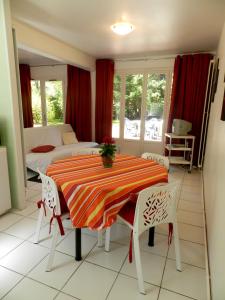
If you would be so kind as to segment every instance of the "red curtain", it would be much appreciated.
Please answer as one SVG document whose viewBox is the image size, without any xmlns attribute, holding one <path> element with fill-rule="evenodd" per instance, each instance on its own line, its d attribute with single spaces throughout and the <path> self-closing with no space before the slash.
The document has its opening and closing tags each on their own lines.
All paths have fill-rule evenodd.
<svg viewBox="0 0 225 300">
<path fill-rule="evenodd" d="M 193 159 L 193 164 L 197 166 L 199 146 L 204 106 L 205 97 L 209 67 L 210 60 L 212 59 L 212 54 L 195 54 L 191 55 L 177 56 L 175 61 L 171 99 L 170 113 L 169 116 L 167 132 L 171 132 L 172 128 L 172 123 L 174 118 L 183 119 L 192 123 L 192 130 L 190 133 L 196 137 L 195 144 L 194 154 Z"/>
<path fill-rule="evenodd" d="M 70 65 L 67 65 L 67 80 L 68 78 L 67 87 L 67 92 L 66 115 L 66 123 L 71 124 L 74 130 L 79 141 L 92 141 L 91 114 L 91 83 L 90 72 Z"/>
<path fill-rule="evenodd" d="M 95 117 L 95 138 L 97 143 L 102 143 L 104 136 L 112 137 L 112 117 L 113 95 L 113 90 L 114 68 L 114 61 L 107 59 L 100 59 L 96 61 L 96 105 L 95 112 L 96 110 Z"/>
<path fill-rule="evenodd" d="M 31 89 L 31 79 L 30 66 L 25 64 L 20 64 L 19 66 L 20 74 L 20 78 L 21 92 L 22 100 L 23 116 L 24 128 L 31 127 L 33 127 L 33 121 L 32 108 Z"/>
</svg>

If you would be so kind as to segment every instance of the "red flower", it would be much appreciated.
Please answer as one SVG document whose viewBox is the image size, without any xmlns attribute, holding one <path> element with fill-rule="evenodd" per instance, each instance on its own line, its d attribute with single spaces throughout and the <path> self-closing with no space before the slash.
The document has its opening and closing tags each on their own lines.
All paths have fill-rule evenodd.
<svg viewBox="0 0 225 300">
<path fill-rule="evenodd" d="M 114 138 L 113 140 L 111 137 L 106 136 L 106 137 L 103 138 L 103 143 L 106 144 L 115 144 Z"/>
</svg>

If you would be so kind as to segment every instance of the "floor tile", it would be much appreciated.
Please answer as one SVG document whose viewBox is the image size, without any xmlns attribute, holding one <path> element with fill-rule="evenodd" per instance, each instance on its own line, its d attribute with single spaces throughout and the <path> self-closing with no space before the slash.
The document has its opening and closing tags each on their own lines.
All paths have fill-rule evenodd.
<svg viewBox="0 0 225 300">
<path fill-rule="evenodd" d="M 38 210 L 38 208 L 36 204 L 32 202 L 26 201 L 26 208 L 22 210 L 14 209 L 12 211 L 13 213 L 24 216 L 27 216 Z"/>
<path fill-rule="evenodd" d="M 160 292 L 159 299 L 157 300 L 190 300 L 190 298 L 176 293 L 163 289 L 161 289 Z"/>
<path fill-rule="evenodd" d="M 74 257 L 75 253 L 75 231 L 73 230 L 60 242 L 56 249 L 57 250 L 66 254 L 70 255 Z M 94 237 L 84 234 L 82 234 L 82 257 L 85 258 L 85 257 L 91 250 L 95 245 L 97 243 L 97 239 Z"/>
<path fill-rule="evenodd" d="M 162 287 L 163 287 L 172 291 L 177 292 L 185 296 L 192 297 L 199 300 L 207 300 L 206 293 L 206 271 L 203 269 L 188 265 L 183 263 L 182 266 L 182 272 L 178 272 L 175 267 L 174 262 L 168 258 L 166 265 L 162 283 Z"/>
<path fill-rule="evenodd" d="M 6 229 L 14 224 L 23 218 L 22 216 L 11 213 L 6 213 L 8 214 L 5 214 L 1 216 L 0 217 L 0 231 L 2 231 L 6 230 Z"/>
<path fill-rule="evenodd" d="M 110 233 L 110 240 L 113 242 L 115 242 L 123 244 L 128 245 L 130 238 L 131 230 L 127 225 L 123 225 L 118 223 L 112 225 Z"/>
<path fill-rule="evenodd" d="M 11 289 L 24 277 L 21 275 L 6 269 L 0 266 L 0 279 L 1 277 L 0 284 L 0 298 L 1 298 Z"/>
<path fill-rule="evenodd" d="M 0 231 L 0 258 L 1 258 L 9 252 L 15 248 L 20 244 L 24 241 L 13 236 L 11 236 L 5 233 L 1 233 Z"/>
<path fill-rule="evenodd" d="M 193 202 L 197 202 L 202 203 L 203 199 L 203 195 L 201 193 L 187 192 L 183 190 L 181 190 L 180 197 L 181 200 Z"/>
<path fill-rule="evenodd" d="M 41 282 L 47 284 L 47 285 L 57 289 L 61 289 L 72 274 L 77 268 L 80 264 L 82 262 L 76 262 L 73 257 L 60 253 L 56 251 L 55 254 L 54 260 L 51 272 L 45 272 L 46 268 L 49 256 L 48 256 L 29 273 L 28 276 L 29 277 L 33 279 Z"/>
<path fill-rule="evenodd" d="M 55 300 L 72 300 L 77 299 L 79 298 L 75 298 L 69 295 L 67 295 L 64 293 L 59 293 L 57 297 L 56 296 Z"/>
<path fill-rule="evenodd" d="M 180 200 L 178 204 L 178 209 L 192 212 L 197 213 L 202 213 L 203 211 L 203 207 L 202 203 L 198 202 L 193 202 Z"/>
<path fill-rule="evenodd" d="M 159 234 L 156 233 L 154 237 L 154 247 L 152 247 L 148 246 L 148 230 L 144 232 L 139 239 L 140 243 L 140 249 L 151 253 L 163 256 L 165 256 L 167 255 L 168 247 L 168 240 L 167 236 Z"/>
<path fill-rule="evenodd" d="M 48 254 L 49 250 L 46 248 L 42 247 L 38 245 L 32 244 L 28 242 L 25 242 L 19 246 L 15 249 L 10 252 L 10 253 L 0 260 L 0 265 L 15 271 L 21 274 L 26 274 L 34 267 Z"/>
<path fill-rule="evenodd" d="M 35 197 L 40 196 L 41 198 L 41 191 L 39 190 L 27 189 L 26 192 L 26 199 L 29 200 Z"/>
<path fill-rule="evenodd" d="M 18 222 L 10 227 L 6 230 L 4 231 L 7 233 L 15 236 L 19 238 L 26 239 L 32 235 L 35 231 L 36 225 L 36 221 L 32 219 L 28 218 L 24 218 Z"/>
<path fill-rule="evenodd" d="M 197 185 L 189 185 L 183 184 L 182 187 L 182 191 L 187 193 L 202 194 L 202 186 L 201 184 Z"/>
<path fill-rule="evenodd" d="M 51 247 L 52 239 L 52 233 L 53 232 L 49 233 L 50 227 L 49 222 L 46 224 L 44 224 L 40 231 L 39 240 L 38 244 L 45 247 L 49 248 Z M 72 231 L 65 228 L 64 227 L 64 231 L 65 235 L 63 237 L 59 232 L 57 240 L 57 245 Z M 35 234 L 33 234 L 28 240 L 33 243 L 34 237 Z"/>
<path fill-rule="evenodd" d="M 136 279 L 120 274 L 119 275 L 107 299 L 108 300 L 120 300 L 118 299 L 125 300 L 139 300 L 143 299 L 150 300 L 157 300 L 159 291 L 159 287 L 154 286 L 146 283 L 145 284 L 146 295 L 143 295 L 139 293 L 138 287 L 138 283 Z"/>
<path fill-rule="evenodd" d="M 202 179 L 201 177 L 197 178 L 196 177 L 194 178 L 188 177 L 184 177 L 183 182 L 184 185 L 195 186 L 201 186 L 202 184 Z"/>
<path fill-rule="evenodd" d="M 180 246 L 181 258 L 182 262 L 184 262 L 196 266 L 200 267 L 205 268 L 205 249 L 204 245 L 202 245 L 186 241 L 182 240 L 180 240 Z M 169 258 L 171 258 L 175 259 L 175 256 L 174 243 L 172 243 L 169 250 L 168 255 Z"/>
<path fill-rule="evenodd" d="M 113 270 L 118 271 L 121 267 L 128 253 L 128 244 L 127 246 L 123 246 L 119 244 L 111 242 L 110 245 L 110 251 L 108 252 L 104 251 L 104 247 L 100 248 L 96 246 L 90 253 L 85 260 L 93 263 Z"/>
<path fill-rule="evenodd" d="M 27 181 L 27 187 L 28 189 L 37 184 L 36 183 L 36 182 L 28 180 Z"/>
<path fill-rule="evenodd" d="M 202 227 L 204 226 L 203 217 L 203 213 L 198 213 L 190 212 L 182 210 L 178 210 L 177 213 L 177 218 L 178 222 L 184 223 L 197 226 Z"/>
<path fill-rule="evenodd" d="M 181 223 L 178 224 L 179 235 L 180 239 L 187 240 L 196 243 L 204 244 L 205 243 L 204 236 L 204 228 L 199 227 L 185 224 Z"/>
<path fill-rule="evenodd" d="M 46 216 L 44 216 L 42 221 L 43 223 L 43 224 L 45 223 L 49 223 L 50 221 L 51 216 L 52 218 L 52 212 L 48 209 L 46 207 Z M 32 213 L 29 215 L 29 219 L 30 218 L 37 220 L 39 215 L 40 210 L 38 209 L 36 210 Z M 31 201 L 30 203 L 32 203 Z"/>
<path fill-rule="evenodd" d="M 82 264 L 71 278 L 62 291 L 66 293 L 81 299 L 84 300 L 104 300 L 109 292 L 112 285 L 117 275 L 117 273 L 107 269 L 85 262 L 82 263 Z"/>
<path fill-rule="evenodd" d="M 24 278 L 4 299 L 5 300 L 30 300 L 30 299 L 34 300 L 38 300 L 42 299 L 47 300 L 52 300 L 56 295 L 58 291 L 47 286 L 32 280 L 28 278 Z"/>
<path fill-rule="evenodd" d="M 160 285 L 163 273 L 163 271 L 165 263 L 165 258 L 160 256 L 155 255 L 147 252 L 141 251 L 141 260 L 142 264 L 144 281 L 145 281 L 152 284 L 159 285 Z M 129 264 L 129 260 L 127 259 L 124 264 L 121 270 L 121 273 L 127 275 L 137 278 L 136 267 L 135 263 L 134 254 L 133 255 L 133 262 Z"/>
<path fill-rule="evenodd" d="M 161 224 L 155 227 L 155 232 L 159 234 L 168 236 L 168 224 Z"/>
<path fill-rule="evenodd" d="M 32 196 L 27 199 L 28 202 L 32 202 L 36 204 L 40 199 L 41 201 L 41 193 L 38 193 Z M 35 192 L 37 192 L 36 190 Z"/>
<path fill-rule="evenodd" d="M 34 184 L 30 186 L 30 189 L 40 191 L 41 193 L 42 188 L 42 184 L 41 183 L 37 183 L 35 182 Z"/>
</svg>

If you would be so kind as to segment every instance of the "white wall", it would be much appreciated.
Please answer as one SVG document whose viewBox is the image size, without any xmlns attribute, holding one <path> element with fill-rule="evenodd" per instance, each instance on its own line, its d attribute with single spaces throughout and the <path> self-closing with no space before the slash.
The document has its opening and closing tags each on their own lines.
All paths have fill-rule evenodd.
<svg viewBox="0 0 225 300">
<path fill-rule="evenodd" d="M 15 28 L 17 36 L 18 44 L 21 48 L 29 51 L 30 50 L 35 53 L 54 59 L 63 63 L 75 65 L 81 68 L 89 70 L 95 70 L 95 58 L 85 53 L 80 50 L 73 47 L 44 33 L 44 32 L 39 31 L 34 28 L 23 23 L 13 19 L 13 27 Z"/>
<path fill-rule="evenodd" d="M 209 263 L 211 275 L 212 299 L 215 300 L 225 300 L 225 216 L 225 122 L 220 120 L 225 84 L 225 24 L 224 26 L 217 53 L 217 57 L 220 59 L 219 66 L 220 70 L 219 74 L 217 91 L 215 97 L 214 103 L 212 103 L 211 110 L 208 134 L 205 160 L 204 169 L 204 181 L 205 203 L 206 212 L 207 234 L 208 241 Z"/>
<path fill-rule="evenodd" d="M 0 129 L 1 143 L 7 147 L 8 161 L 9 170 L 10 186 L 13 207 L 21 209 L 25 207 L 25 198 L 24 175 L 23 160 L 21 136 L 21 129 L 19 109 L 17 82 L 13 39 L 9 1 L 5 0 L 0 0 L 0 54 L 0 80 L 1 84 L 0 93 Z M 4 198 L 4 195 L 0 194 L 0 198 Z"/>
</svg>

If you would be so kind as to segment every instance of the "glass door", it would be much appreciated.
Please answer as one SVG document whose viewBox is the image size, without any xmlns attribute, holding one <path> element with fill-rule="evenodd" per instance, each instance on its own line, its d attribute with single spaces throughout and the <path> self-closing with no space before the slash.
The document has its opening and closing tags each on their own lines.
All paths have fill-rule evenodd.
<svg viewBox="0 0 225 300">
<path fill-rule="evenodd" d="M 114 138 L 118 139 L 117 142 L 120 146 L 121 152 L 139 155 L 144 152 L 150 152 L 163 153 L 163 147 L 165 124 L 167 124 L 171 82 L 171 73 L 166 70 L 146 70 L 142 72 L 121 72 L 121 74 L 116 74 L 114 80 L 113 122 L 113 129 L 112 134 Z"/>
</svg>

